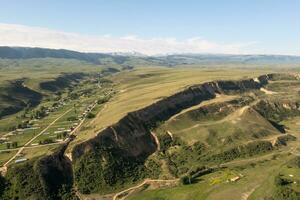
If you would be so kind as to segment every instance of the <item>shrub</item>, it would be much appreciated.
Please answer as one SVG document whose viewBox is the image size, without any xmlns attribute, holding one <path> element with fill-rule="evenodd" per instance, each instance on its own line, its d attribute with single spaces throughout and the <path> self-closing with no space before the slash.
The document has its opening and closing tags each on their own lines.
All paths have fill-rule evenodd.
<svg viewBox="0 0 300 200">
<path fill-rule="evenodd" d="M 162 134 L 164 135 L 159 135 L 160 149 L 163 153 L 164 152 L 171 146 L 172 146 L 172 138 L 167 134 Z"/>
<path fill-rule="evenodd" d="M 123 186 L 127 182 L 135 182 L 146 176 L 147 174 L 144 167 L 142 163 L 139 159 L 132 157 L 123 157 L 122 154 L 124 152 L 118 152 L 118 150 L 110 147 L 103 149 L 103 147 L 99 147 L 96 152 L 90 152 L 85 154 L 78 160 L 74 164 L 74 175 L 75 183 L 79 191 L 86 194 L 97 192 L 104 193 L 111 192 Z"/>
<path fill-rule="evenodd" d="M 12 148 L 17 148 L 18 147 L 18 143 L 16 142 L 12 142 Z"/>
<path fill-rule="evenodd" d="M 299 200 L 300 198 L 300 193 L 288 187 L 277 187 L 274 197 L 275 200 Z"/>
<path fill-rule="evenodd" d="M 69 121 L 76 121 L 77 119 L 77 117 L 75 116 L 71 116 L 66 119 Z"/>
<path fill-rule="evenodd" d="M 236 146 L 228 149 L 218 154 L 215 154 L 207 158 L 207 160 L 220 161 L 228 161 L 236 159 L 236 158 L 245 157 L 251 156 L 270 151 L 273 149 L 271 142 L 265 141 L 255 141 L 244 145 Z"/>
<path fill-rule="evenodd" d="M 262 153 L 269 151 L 273 149 L 272 144 L 271 142 L 265 141 L 257 141 L 249 143 L 241 148 L 242 150 L 242 154 L 243 154 L 247 156 L 252 156 L 257 154 Z"/>
<path fill-rule="evenodd" d="M 54 140 L 50 138 L 48 138 L 44 139 L 45 140 L 38 142 L 41 144 L 48 144 L 56 142 Z"/>
<path fill-rule="evenodd" d="M 1 199 L 45 199 L 45 198 L 42 186 L 40 183 L 39 178 L 37 173 L 35 173 L 33 162 L 29 162 L 31 163 L 25 163 L 8 170 L 6 177 L 7 178 L 9 182 L 7 186 Z"/>
<path fill-rule="evenodd" d="M 290 181 L 287 181 L 289 180 L 283 178 L 279 175 L 277 175 L 274 180 L 276 186 L 281 186 L 286 185 L 290 183 Z"/>
<path fill-rule="evenodd" d="M 88 113 L 87 116 L 87 118 L 91 119 L 95 117 L 95 114 L 91 113 Z"/>
<path fill-rule="evenodd" d="M 296 167 L 300 168 L 300 156 L 299 156 L 294 159 L 294 163 Z"/>
<path fill-rule="evenodd" d="M 96 102 L 99 104 L 102 104 L 108 102 L 109 98 L 107 97 L 105 97 L 100 99 Z"/>
<path fill-rule="evenodd" d="M 192 178 L 190 176 L 186 175 L 184 177 L 183 175 L 180 179 L 180 183 L 183 185 L 187 185 L 192 183 Z"/>
<path fill-rule="evenodd" d="M 2 196 L 5 190 L 7 183 L 7 182 L 4 177 L 0 174 L 0 198 Z"/>
</svg>

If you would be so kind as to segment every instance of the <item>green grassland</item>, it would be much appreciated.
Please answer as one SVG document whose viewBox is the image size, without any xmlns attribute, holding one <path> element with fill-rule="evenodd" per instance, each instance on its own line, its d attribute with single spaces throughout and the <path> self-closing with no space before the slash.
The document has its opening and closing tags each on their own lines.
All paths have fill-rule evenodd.
<svg viewBox="0 0 300 200">
<path fill-rule="evenodd" d="M 48 147 L 36 146 L 42 144 L 55 143 L 49 144 L 49 148 L 58 147 L 54 144 L 65 139 L 60 132 L 64 132 L 70 129 L 80 123 L 80 119 L 89 106 L 95 102 L 107 98 L 108 91 L 112 91 L 111 83 L 101 82 L 99 75 L 105 67 L 101 66 L 92 65 L 74 60 L 48 59 L 31 59 L 22 61 L 18 60 L 1 60 L 1 65 L 0 70 L 6 75 L 1 77 L 0 81 L 0 85 L 17 79 L 24 78 L 26 87 L 30 87 L 32 90 L 36 90 L 44 96 L 40 104 L 35 107 L 27 107 L 19 112 L 0 119 L 0 137 L 7 139 L 9 140 L 0 143 L 0 148 L 1 152 L 0 157 L 2 163 L 10 158 L 16 150 L 24 145 L 31 139 L 47 127 L 46 131 L 29 144 L 29 147 L 23 151 L 27 153 L 23 156 L 29 159 L 38 156 L 46 155 Z M 65 73 L 71 73 L 82 72 L 83 68 L 87 76 L 79 82 L 74 85 L 70 85 L 58 91 L 59 93 L 40 89 L 39 84 L 46 81 L 53 80 Z M 101 102 L 91 111 L 95 116 L 103 106 Z M 46 116 L 35 118 L 36 113 L 43 111 L 45 114 L 44 110 L 48 110 Z M 57 119 L 60 118 L 54 124 L 48 127 L 50 123 Z M 21 127 L 17 127 L 23 124 L 25 124 L 25 128 Z M 87 119 L 86 123 L 94 119 Z M 17 145 L 12 146 L 13 142 Z M 9 147 L 7 143 L 10 143 Z"/>
<path fill-rule="evenodd" d="M 270 197 L 275 194 L 279 186 L 274 185 L 274 180 L 279 173 L 283 179 L 289 179 L 294 182 L 299 180 L 299 169 L 293 165 L 289 164 L 297 156 L 299 140 L 288 141 L 286 145 L 275 146 L 278 137 L 283 135 L 266 116 L 253 106 L 260 100 L 274 101 L 278 100 L 295 101 L 299 100 L 298 94 L 299 80 L 277 80 L 271 82 L 266 88 L 270 93 L 259 91 L 250 91 L 245 93 L 225 94 L 182 111 L 152 130 L 160 142 L 160 150 L 156 152 L 146 160 L 144 164 L 153 168 L 150 175 L 156 178 L 167 179 L 181 178 L 197 168 L 210 167 L 216 169 L 209 173 L 195 178 L 192 184 L 158 188 L 154 189 L 150 187 L 131 193 L 127 199 L 239 199 L 246 197 L 254 200 L 260 197 Z M 20 158 L 32 159 L 50 154 L 60 146 L 58 139 L 62 139 L 57 132 L 67 130 L 79 123 L 87 107 L 98 101 L 91 113 L 91 117 L 86 119 L 76 134 L 76 138 L 69 144 L 66 153 L 70 153 L 75 145 L 93 137 L 103 129 L 117 122 L 128 113 L 142 108 L 184 89 L 189 86 L 215 80 L 233 80 L 251 78 L 267 73 L 283 71 L 279 68 L 260 68 L 256 66 L 228 65 L 203 66 L 195 65 L 170 68 L 153 66 L 135 68 L 108 75 L 103 78 L 99 77 L 99 73 L 110 64 L 109 58 L 106 65 L 96 65 L 74 60 L 48 59 L 8 60 L 0 60 L 0 85 L 5 87 L 15 80 L 24 79 L 25 86 L 43 95 L 41 102 L 36 107 L 27 107 L 16 113 L 0 119 L 0 137 L 10 132 L 12 128 L 30 119 L 44 107 L 49 108 L 58 107 L 47 115 L 36 120 L 30 125 L 38 129 L 26 129 L 8 137 L 10 142 L 17 142 L 17 148 L 21 147 L 33 137 L 38 134 L 57 118 L 62 116 L 42 134 L 24 149 Z M 51 91 L 41 88 L 41 82 L 54 81 L 65 73 L 82 73 L 89 74 L 77 82 L 71 82 L 68 87 L 64 87 L 57 91 Z M 288 133 L 297 137 L 300 130 L 299 119 L 293 115 L 287 115 L 284 119 L 276 122 L 289 128 Z M 1 143 L 0 148 L 0 163 L 2 164 L 16 153 L 16 149 L 12 148 L 8 151 L 6 143 Z M 299 185 L 289 183 L 286 187 L 299 192 Z M 229 181 L 236 176 L 241 178 L 237 181 Z M 121 69 L 120 65 L 115 64 L 111 66 Z M 2 106 L 7 106 L 7 102 L 3 102 Z M 53 106 L 59 102 L 63 102 L 58 106 Z M 49 144 L 42 142 L 52 140 Z"/>
<path fill-rule="evenodd" d="M 238 69 L 234 68 L 214 69 L 201 68 L 188 68 L 184 69 L 180 68 L 167 68 L 159 67 L 137 68 L 135 70 L 122 72 L 112 76 L 110 79 L 114 82 L 116 91 L 117 91 L 116 95 L 109 101 L 91 126 L 95 126 L 95 130 L 98 131 L 116 122 L 128 113 L 144 107 L 161 99 L 177 92 L 193 84 L 199 84 L 208 81 L 224 79 L 224 80 L 237 79 L 248 77 L 255 77 L 262 74 L 270 72 L 272 70 L 260 69 L 255 70 L 251 69 Z M 85 136 L 81 139 L 87 139 L 94 136 L 94 133 L 87 133 L 89 132 L 81 134 Z"/>
<path fill-rule="evenodd" d="M 150 200 L 159 199 L 165 200 L 182 199 L 208 199 L 212 200 L 219 199 L 227 199 L 231 200 L 242 199 L 266 199 L 274 196 L 276 189 L 274 181 L 275 177 L 279 174 L 289 179 L 293 183 L 286 187 L 291 187 L 297 191 L 299 191 L 299 177 L 300 169 L 296 167 L 292 167 L 286 164 L 295 158 L 295 156 L 284 152 L 272 154 L 249 159 L 239 160 L 225 164 L 226 168 L 200 177 L 195 180 L 193 184 L 187 185 L 181 185 L 174 187 L 164 187 L 157 189 L 146 188 L 141 191 L 135 192 L 129 195 L 127 199 L 131 200 L 136 199 Z M 241 177 L 239 181 L 233 182 L 229 180 L 237 176 Z M 293 178 L 289 176 L 293 174 Z M 297 184 L 292 184 L 296 181 Z"/>
<path fill-rule="evenodd" d="M 239 67 L 223 66 L 224 68 L 210 67 L 196 65 L 185 68 L 171 68 L 150 66 L 146 67 L 137 67 L 132 70 L 122 71 L 107 77 L 107 78 L 113 82 L 115 93 L 113 96 L 105 105 L 94 119 L 86 126 L 94 128 L 82 129 L 80 134 L 69 146 L 67 151 L 70 152 L 74 145 L 93 137 L 102 129 L 115 123 L 128 113 L 142 108 L 170 95 L 182 90 L 187 87 L 192 85 L 215 80 L 233 80 L 254 77 L 271 72 L 271 69 L 255 69 L 246 67 L 242 68 L 240 64 Z"/>
<path fill-rule="evenodd" d="M 48 81 L 53 80 L 59 76 L 64 73 L 71 73 L 84 72 L 88 73 L 91 72 L 96 73 L 100 71 L 104 67 L 102 66 L 93 65 L 75 60 L 63 59 L 44 58 L 42 59 L 30 59 L 20 60 L 0 59 L 0 82 L 1 86 L 9 86 L 10 82 L 16 80 L 23 79 L 25 80 L 24 84 L 31 89 L 43 93 L 48 91 L 43 91 L 40 87 L 40 83 Z"/>
<path fill-rule="evenodd" d="M 246 135 L 251 136 L 252 133 L 265 132 L 266 135 L 275 134 L 279 132 L 271 124 L 260 116 L 257 112 L 242 105 L 235 105 L 240 107 L 232 110 L 226 110 L 227 107 L 221 104 L 216 103 L 216 100 L 212 100 L 210 105 L 208 100 L 206 103 L 206 107 L 211 110 L 208 114 L 199 112 L 196 110 L 189 110 L 177 115 L 166 122 L 156 130 L 153 131 L 159 135 L 169 131 L 174 137 L 178 137 L 183 141 L 191 144 L 198 141 L 209 142 L 213 143 L 214 141 L 210 141 L 208 137 L 213 133 L 215 142 L 221 143 L 222 142 L 228 145 L 233 141 L 235 136 L 241 142 L 242 137 Z M 220 101 L 226 101 L 226 97 L 219 97 Z M 212 146 L 216 144 L 208 144 Z M 222 109 L 225 111 L 220 111 Z"/>
<path fill-rule="evenodd" d="M 298 90 L 299 80 L 277 80 L 271 82 L 266 88 L 269 92 L 253 91 L 246 93 L 218 97 L 182 111 L 157 127 L 152 132 L 157 135 L 160 141 L 160 151 L 148 158 L 159 163 L 160 178 L 167 179 L 181 176 L 202 165 L 213 166 L 219 165 L 223 167 L 207 175 L 195 179 L 193 184 L 174 187 L 157 188 L 147 187 L 132 192 L 126 199 L 225 199 L 293 199 L 299 191 L 299 178 L 300 168 L 289 164 L 299 156 L 299 141 L 288 141 L 287 145 L 273 146 L 272 150 L 263 150 L 258 144 L 276 144 L 277 139 L 284 134 L 275 127 L 271 119 L 284 119 L 276 122 L 285 126 L 288 133 L 298 138 L 300 128 L 297 117 L 289 112 L 288 102 L 295 102 L 299 101 Z M 285 112 L 291 114 L 285 114 L 281 111 L 273 114 L 269 111 L 271 118 L 269 118 L 254 107 L 259 99 L 272 102 L 283 102 L 287 106 Z M 226 159 L 216 160 L 206 159 L 210 155 L 220 157 L 225 152 L 231 152 L 236 147 L 241 148 L 248 147 L 256 152 L 249 152 L 244 155 Z M 288 180 L 287 185 L 281 186 L 276 185 L 277 175 L 283 180 Z M 231 183 L 230 178 L 239 176 L 240 180 Z M 287 191 L 291 190 L 294 197 L 286 196 Z M 249 102 L 244 103 L 237 100 L 249 98 Z M 200 112 L 203 107 L 207 108 L 208 112 Z M 230 109 L 224 109 L 230 104 Z M 275 116 L 283 113 L 282 117 Z M 282 88 L 278 82 L 283 83 Z"/>
<path fill-rule="evenodd" d="M 81 61 L 69 59 L 39 58 L 34 59 L 0 59 L 0 117 L 13 114 L 29 106 L 35 106 L 41 102 L 42 97 L 43 101 L 53 97 L 53 93 L 71 86 L 78 83 L 78 80 L 84 76 L 96 76 L 104 70 L 111 69 L 105 65 L 96 65 Z M 115 69 L 118 70 L 120 66 Z"/>
<path fill-rule="evenodd" d="M 228 168 L 206 175 L 202 176 L 196 180 L 196 183 L 189 185 L 178 186 L 173 188 L 164 188 L 156 190 L 146 190 L 142 192 L 135 194 L 130 195 L 128 199 L 141 199 L 146 200 L 162 199 L 167 200 L 172 199 L 177 200 L 181 199 L 185 200 L 192 199 L 227 199 L 232 200 L 241 199 L 242 196 L 246 194 L 254 188 L 254 189 L 265 181 L 276 171 L 277 171 L 282 162 L 283 161 L 277 160 L 271 160 L 267 159 L 251 165 L 251 162 L 242 165 L 238 167 L 232 166 L 228 166 Z M 230 182 L 229 179 L 240 175 L 244 176 L 236 182 Z"/>
</svg>

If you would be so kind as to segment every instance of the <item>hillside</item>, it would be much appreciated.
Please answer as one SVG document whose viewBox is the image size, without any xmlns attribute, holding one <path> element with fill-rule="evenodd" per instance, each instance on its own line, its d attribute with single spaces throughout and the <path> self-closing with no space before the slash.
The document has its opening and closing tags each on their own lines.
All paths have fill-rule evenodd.
<svg viewBox="0 0 300 200">
<path fill-rule="evenodd" d="M 64 71 L 56 72 L 50 77 L 48 72 L 54 72 L 58 68 L 47 67 L 47 75 L 43 73 L 43 78 L 37 77 L 33 74 L 21 80 L 9 74 L 3 81 L 13 83 L 18 80 L 21 93 L 26 89 L 41 95 L 42 99 L 32 98 L 28 93 L 28 100 L 32 99 L 39 100 L 34 107 L 21 108 L 15 115 L 9 114 L 1 120 L 2 140 L 0 147 L 0 161 L 3 165 L 2 169 L 4 185 L 0 194 L 5 199 L 17 198 L 22 199 L 76 199 L 77 197 L 119 199 L 123 196 L 130 199 L 154 199 L 159 198 L 176 199 L 169 191 L 181 191 L 181 199 L 190 199 L 189 193 L 195 194 L 195 198 L 204 199 L 212 195 L 212 199 L 229 191 L 236 190 L 237 185 L 225 183 L 238 176 L 244 183 L 238 187 L 252 188 L 252 184 L 261 185 L 268 183 L 271 190 L 264 197 L 271 197 L 277 192 L 272 189 L 291 190 L 297 195 L 298 188 L 277 186 L 270 180 L 275 175 L 281 173 L 279 166 L 296 158 L 299 133 L 294 131 L 294 124 L 290 123 L 299 116 L 298 89 L 300 83 L 297 74 L 291 73 L 282 74 L 261 69 L 238 69 L 231 67 L 224 69 L 191 68 L 187 69 L 152 67 L 127 69 L 121 68 L 104 68 L 97 66 L 84 65 L 76 68 L 76 72 Z M 263 174 L 261 180 L 250 179 L 256 170 L 266 171 L 264 164 L 274 164 L 274 174 Z M 4 130 L 9 125 L 17 125 L 18 129 Z M 13 66 L 8 73 L 17 70 L 18 66 Z M 197 187 L 202 188 L 203 194 L 198 194 Z M 234 199 L 238 199 L 243 193 L 237 193 Z M 14 95 L 25 101 L 25 97 Z M 252 168 L 253 163 L 260 169 Z M 210 193 L 204 188 L 211 188 Z M 269 159 L 273 156 L 280 159 Z M 82 68 L 89 71 L 81 72 Z"/>
<path fill-rule="evenodd" d="M 245 159 L 275 151 L 290 142 L 295 140 L 295 136 L 283 133 L 274 119 L 263 114 L 264 107 L 256 98 L 264 94 L 259 92 L 255 95 L 255 91 L 265 86 L 268 82 L 276 79 L 277 75 L 260 76 L 257 82 L 252 79 L 237 81 L 224 81 L 210 82 L 194 86 L 168 97 L 140 110 L 128 114 L 116 124 L 104 130 L 94 138 L 74 147 L 72 158 L 74 164 L 75 184 L 82 193 L 98 192 L 101 194 L 111 192 L 112 188 L 118 189 L 122 184 L 129 184 L 144 177 L 150 177 L 154 179 L 183 176 L 187 173 L 198 173 L 197 170 L 238 159 Z M 227 94 L 242 95 L 242 97 L 228 101 L 210 103 L 206 101 L 216 98 L 216 94 Z M 287 117 L 290 110 L 285 108 L 279 103 L 283 109 L 275 110 L 268 108 L 268 113 L 277 113 L 281 116 Z M 182 129 L 186 131 L 187 127 L 182 127 L 181 123 L 188 127 L 197 128 L 198 133 L 189 131 L 189 136 L 183 133 Z M 291 116 L 299 114 L 296 105 L 291 102 L 289 106 L 295 109 Z M 94 171 L 98 171 L 97 177 L 94 182 L 90 183 Z M 176 123 L 164 126 L 164 121 L 171 119 Z M 192 109 L 188 108 L 205 101 L 205 105 Z M 198 130 L 201 126 L 209 131 L 207 136 L 203 129 Z M 88 164 L 93 159 L 93 165 Z M 176 118 L 171 118 L 175 114 Z"/>
<path fill-rule="evenodd" d="M 2 46 L 0 49 L 0 58 L 5 59 L 22 59 L 47 58 L 74 59 L 94 64 L 111 64 L 128 66 L 145 65 L 156 65 L 173 67 L 179 65 L 213 64 L 274 64 L 300 64 L 300 56 L 276 55 L 243 55 L 209 54 L 185 54 L 163 55 L 151 56 L 141 55 L 137 53 L 136 54 L 124 53 L 115 54 L 111 53 L 86 53 L 62 49 L 33 48 L 25 47 L 10 47 Z"/>
<path fill-rule="evenodd" d="M 248 64 L 265 64 L 263 65 L 270 64 L 299 64 L 300 62 L 300 57 L 298 56 L 275 55 L 237 55 L 215 54 L 177 54 L 179 55 L 174 54 L 176 55 L 159 56 L 155 57 L 151 57 L 151 59 L 156 60 L 159 62 L 166 63 L 170 62 L 169 63 L 170 65 L 187 64 L 224 64 L 228 63 L 235 64 L 233 63 Z"/>
<path fill-rule="evenodd" d="M 83 53 L 69 50 L 61 49 L 55 49 L 37 48 L 15 47 L 0 47 L 0 58 L 5 59 L 22 59 L 43 58 L 53 58 L 74 59 L 84 61 L 95 64 L 101 64 L 101 59 L 113 59 L 113 61 L 119 64 L 121 64 L 127 58 L 124 56 L 112 56 L 108 54 L 98 53 Z"/>
<path fill-rule="evenodd" d="M 147 167 L 143 169 L 143 164 L 146 158 L 158 148 L 158 145 L 152 137 L 149 131 L 153 127 L 157 127 L 157 121 L 164 121 L 184 109 L 192 106 L 198 104 L 203 101 L 215 98 L 217 93 L 225 93 L 237 91 L 240 92 L 245 92 L 249 90 L 258 89 L 267 83 L 269 76 L 262 76 L 257 79 L 261 82 L 256 82 L 252 79 L 239 81 L 225 81 L 213 82 L 191 87 L 184 91 L 176 94 L 136 112 L 131 113 L 120 120 L 118 124 L 106 129 L 98 136 L 91 140 L 76 146 L 73 152 L 72 158 L 74 165 L 75 182 L 80 192 L 87 193 L 98 191 L 98 187 L 105 188 L 105 190 L 110 191 L 119 184 L 118 179 L 126 180 L 137 179 L 146 175 L 155 176 L 151 170 L 153 169 Z M 238 111 L 236 115 L 234 110 L 225 111 L 228 118 L 232 119 L 241 118 L 245 115 L 246 118 L 253 116 L 256 122 L 261 124 L 255 124 L 259 127 L 267 127 L 274 135 L 281 133 L 261 116 L 252 111 Z M 100 174 L 94 177 L 97 184 L 84 181 L 93 177 L 96 169 L 85 164 L 91 160 L 100 164 L 97 168 L 101 166 L 101 161 L 97 159 L 97 155 L 102 155 L 102 160 L 111 163 L 108 168 L 103 168 Z M 271 143 L 261 141 L 257 143 L 239 144 L 244 146 L 245 155 L 251 155 L 257 151 L 252 148 L 258 145 L 263 149 L 256 153 L 272 150 Z M 201 144 L 199 139 L 194 142 L 190 139 L 186 141 L 180 136 L 180 140 L 175 143 L 180 146 L 190 145 L 197 145 L 200 151 L 205 151 L 207 144 Z M 212 159 L 223 159 L 227 160 L 236 159 L 224 155 L 217 152 L 220 150 L 214 152 L 210 158 L 203 157 L 203 164 Z M 196 110 L 192 109 L 182 113 L 171 120 L 178 120 L 186 115 L 193 116 Z M 177 176 L 186 173 L 183 169 L 175 167 L 178 172 L 170 171 L 172 176 Z M 237 109 L 242 101 L 239 100 L 231 100 L 223 105 L 237 104 Z M 131 131 L 136 132 L 140 132 L 139 136 L 135 134 L 133 139 L 125 135 Z M 158 136 L 161 144 L 165 142 L 166 137 L 159 133 Z M 160 150 L 166 152 L 172 146 L 172 142 L 170 146 L 160 146 Z M 126 171 L 131 172 L 130 176 L 123 175 Z M 114 181 L 109 183 L 102 182 L 102 179 L 112 181 Z M 247 105 L 251 99 L 241 103 Z M 208 103 L 205 108 L 208 109 L 212 105 Z M 172 134 L 172 138 L 179 137 L 175 134 Z M 131 141 L 139 145 L 132 146 Z M 262 134 L 262 138 L 270 134 Z M 215 143 L 211 139 L 208 144 Z M 138 173 L 133 176 L 132 171 Z M 208 115 L 204 120 L 209 120 Z M 201 116 L 201 112 L 195 116 Z M 117 169 L 123 169 L 119 173 Z M 207 111 L 214 116 L 213 112 Z M 170 161 L 175 164 L 177 161 Z M 238 142 L 243 142 L 240 138 Z M 240 157 L 234 154 L 230 156 L 235 156 Z M 234 112 L 229 115 L 228 112 Z M 216 135 L 212 136 L 216 139 Z M 233 150 L 228 149 L 229 152 Z M 171 133 L 167 130 L 168 134 Z M 210 136 L 205 137 L 210 138 Z"/>
<path fill-rule="evenodd" d="M 268 0 L 238 1 L 176 1 L 168 0 L 134 1 L 130 0 L 114 1 L 70 1 L 52 0 L 48 1 L 1 1 L 0 24 L 0 200 L 300 200 L 300 34 L 299 17 L 300 1 L 274 1 Z"/>
<path fill-rule="evenodd" d="M 17 81 L 7 83 L 7 85 L 2 85 L 0 95 L 0 118 L 6 115 L 14 114 L 15 113 L 19 111 L 20 111 L 27 106 L 32 107 L 30 106 L 35 106 L 39 104 L 43 96 L 39 93 L 26 87 L 23 80 L 15 80 Z"/>
</svg>

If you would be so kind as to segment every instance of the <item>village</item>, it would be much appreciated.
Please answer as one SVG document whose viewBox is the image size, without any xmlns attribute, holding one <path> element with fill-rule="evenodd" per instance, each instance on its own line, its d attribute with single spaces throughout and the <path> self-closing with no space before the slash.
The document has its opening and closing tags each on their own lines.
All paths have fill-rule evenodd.
<svg viewBox="0 0 300 200">
<path fill-rule="evenodd" d="M 47 146 L 52 146 L 54 147 L 67 142 L 71 139 L 84 123 L 87 120 L 94 118 L 97 112 L 101 109 L 102 105 L 109 99 L 113 92 L 111 88 L 107 87 L 107 83 L 103 84 L 97 83 L 97 85 L 84 82 L 85 86 L 82 90 L 82 84 L 79 90 L 73 88 L 72 92 L 61 95 L 58 101 L 47 102 L 35 109 L 30 111 L 25 111 L 25 113 L 21 115 L 23 119 L 21 123 L 17 124 L 15 129 L 1 135 L 0 133 L 0 164 L 4 167 L 11 163 L 18 163 L 23 162 L 29 159 L 23 149 L 29 149 L 39 148 Z"/>
</svg>

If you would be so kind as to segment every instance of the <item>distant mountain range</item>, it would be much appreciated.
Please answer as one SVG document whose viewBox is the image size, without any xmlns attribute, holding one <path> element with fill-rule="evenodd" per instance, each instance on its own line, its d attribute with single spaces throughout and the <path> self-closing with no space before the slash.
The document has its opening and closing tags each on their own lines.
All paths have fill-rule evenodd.
<svg viewBox="0 0 300 200">
<path fill-rule="evenodd" d="M 118 64 L 149 64 L 169 66 L 184 65 L 191 64 L 195 64 L 232 63 L 257 64 L 300 64 L 300 56 L 276 55 L 237 55 L 215 54 L 177 54 L 171 55 L 149 56 L 144 55 L 136 52 L 130 53 L 86 53 L 62 49 L 33 48 L 25 47 L 12 47 L 2 46 L 0 49 L 0 58 L 5 59 L 21 59 L 44 58 L 54 58 L 75 59 L 95 64 L 103 64 L 103 62 L 109 60 L 113 63 Z"/>
<path fill-rule="evenodd" d="M 121 56 L 99 53 L 85 53 L 74 51 L 62 49 L 55 49 L 39 48 L 17 47 L 11 47 L 4 46 L 0 47 L 0 58 L 5 59 L 22 59 L 43 58 L 54 58 L 75 59 L 95 64 L 101 64 L 100 59 L 110 58 L 112 59 L 117 63 L 121 62 L 118 60 Z"/>
</svg>

